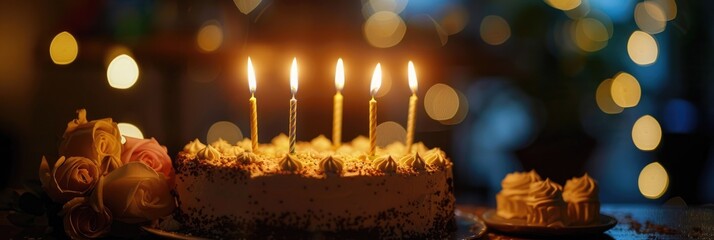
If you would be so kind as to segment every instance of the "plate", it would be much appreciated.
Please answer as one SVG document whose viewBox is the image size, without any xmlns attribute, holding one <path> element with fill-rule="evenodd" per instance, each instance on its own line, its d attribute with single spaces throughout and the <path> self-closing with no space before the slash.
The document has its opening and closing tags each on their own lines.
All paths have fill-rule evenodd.
<svg viewBox="0 0 714 240">
<path fill-rule="evenodd" d="M 497 215 L 495 210 L 492 209 L 485 212 L 482 216 L 482 218 L 490 230 L 494 230 L 505 233 L 521 235 L 548 236 L 564 236 L 581 235 L 600 234 L 614 227 L 617 223 L 616 219 L 608 215 L 600 214 L 599 222 L 594 224 L 578 226 L 551 227 L 527 225 L 525 219 L 506 219 Z"/>
<path fill-rule="evenodd" d="M 479 217 L 474 214 L 456 209 L 455 212 L 455 221 L 458 229 L 450 235 L 450 239 L 475 239 L 479 238 L 485 234 L 487 229 L 486 225 Z M 144 226 L 143 229 L 150 234 L 157 237 L 165 239 L 190 240 L 205 240 L 210 238 L 204 238 L 200 236 L 194 236 L 180 230 L 174 231 L 162 230 L 162 229 Z"/>
</svg>

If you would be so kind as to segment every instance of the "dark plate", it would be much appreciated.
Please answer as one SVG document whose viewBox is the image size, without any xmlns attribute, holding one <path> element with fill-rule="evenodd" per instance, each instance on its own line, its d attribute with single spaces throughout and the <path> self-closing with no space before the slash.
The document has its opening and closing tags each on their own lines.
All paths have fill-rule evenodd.
<svg viewBox="0 0 714 240">
<path fill-rule="evenodd" d="M 525 219 L 506 219 L 497 215 L 495 210 L 492 209 L 485 212 L 482 216 L 483 221 L 485 222 L 489 229 L 511 234 L 522 235 L 545 236 L 566 236 L 581 235 L 600 234 L 614 227 L 617 223 L 616 219 L 608 215 L 600 214 L 599 222 L 590 225 L 576 226 L 552 227 L 527 225 Z"/>
<path fill-rule="evenodd" d="M 479 217 L 474 214 L 461 211 L 457 209 L 455 211 L 455 217 L 457 228 L 457 230 L 451 234 L 451 239 L 475 239 L 481 237 L 487 231 L 486 225 Z M 204 240 L 209 238 L 203 238 L 199 236 L 195 236 L 184 233 L 180 230 L 176 231 L 170 231 L 149 227 L 141 227 L 147 232 L 155 236 L 166 239 L 195 240 Z"/>
</svg>

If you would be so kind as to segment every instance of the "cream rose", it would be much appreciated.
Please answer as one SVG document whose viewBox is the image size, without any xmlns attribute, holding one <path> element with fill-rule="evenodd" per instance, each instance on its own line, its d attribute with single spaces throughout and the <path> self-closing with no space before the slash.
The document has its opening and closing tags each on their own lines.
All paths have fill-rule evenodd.
<svg viewBox="0 0 714 240">
<path fill-rule="evenodd" d="M 144 163 L 136 162 L 129 162 L 101 179 L 95 189 L 93 197 L 97 199 L 100 209 L 105 207 L 109 209 L 117 220 L 130 224 L 154 220 L 160 217 L 166 216 L 172 212 L 176 205 L 174 198 L 171 194 L 169 186 L 162 175 L 158 173 Z"/>
<path fill-rule="evenodd" d="M 129 137 L 125 137 L 126 139 L 121 156 L 122 165 L 131 162 L 141 162 L 147 165 L 159 173 L 163 175 L 164 179 L 173 186 L 173 180 L 174 174 L 171 159 L 168 154 L 165 146 L 161 146 L 154 138 L 148 139 L 140 139 Z"/>
<path fill-rule="evenodd" d="M 95 162 L 85 157 L 68 157 L 70 158 L 60 157 L 51 170 L 47 161 L 44 156 L 40 166 L 39 175 L 43 188 L 53 201 L 63 203 L 75 197 L 83 196 L 91 190 L 95 185 L 99 176 L 99 169 Z"/>
<path fill-rule="evenodd" d="M 96 161 L 102 172 L 104 174 L 121 166 L 120 153 L 121 155 L 121 137 L 116 123 L 113 122 L 111 118 L 108 118 L 87 122 L 86 115 L 86 110 L 80 109 L 78 112 L 78 118 L 68 123 L 59 151 L 59 155 L 64 156 L 82 156 Z"/>
<path fill-rule="evenodd" d="M 105 209 L 99 209 L 90 205 L 86 199 L 82 197 L 77 197 L 64 204 L 62 211 L 59 213 L 65 217 L 63 217 L 64 229 L 68 237 L 72 239 L 93 239 L 101 237 L 110 231 L 112 220 L 112 216 L 110 212 Z"/>
</svg>

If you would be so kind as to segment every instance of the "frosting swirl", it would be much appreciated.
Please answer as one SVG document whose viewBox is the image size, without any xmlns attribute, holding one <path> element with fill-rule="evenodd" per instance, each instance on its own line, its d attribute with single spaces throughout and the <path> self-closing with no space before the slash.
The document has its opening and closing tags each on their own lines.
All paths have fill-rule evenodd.
<svg viewBox="0 0 714 240">
<path fill-rule="evenodd" d="M 289 154 L 286 154 L 284 158 L 279 162 L 280 168 L 284 171 L 294 172 L 299 171 L 303 167 L 301 162 L 292 158 Z"/>
<path fill-rule="evenodd" d="M 321 160 L 319 164 L 321 169 L 322 170 L 328 175 L 337 175 L 337 176 L 341 175 L 343 168 L 343 161 L 340 159 L 332 156 L 328 156 Z"/>
<path fill-rule="evenodd" d="M 438 148 L 436 148 L 427 153 L 427 154 L 425 158 L 425 163 L 433 167 L 437 167 L 441 168 L 446 166 L 448 164 L 447 163 L 443 154 Z"/>
<path fill-rule="evenodd" d="M 425 170 L 426 168 L 426 163 L 418 153 L 413 153 L 415 154 L 408 154 L 404 156 L 400 160 L 400 162 L 406 165 L 411 167 L 416 170 Z"/>
<path fill-rule="evenodd" d="M 373 166 L 383 172 L 388 173 L 396 173 L 397 168 L 398 164 L 397 163 L 391 156 L 392 155 L 385 155 L 377 158 L 373 161 Z"/>
<path fill-rule="evenodd" d="M 252 163 L 257 161 L 257 156 L 253 152 L 249 152 L 245 151 L 238 155 L 237 154 L 239 162 L 247 164 Z"/>
<path fill-rule="evenodd" d="M 233 150 L 232 148 L 233 146 L 225 140 L 221 138 L 219 138 L 219 139 L 210 144 L 212 146 L 222 153 L 225 154 L 229 155 L 231 154 Z"/>
<path fill-rule="evenodd" d="M 501 193 L 505 196 L 521 196 L 525 197 L 529 192 L 532 183 L 536 182 L 541 181 L 540 176 L 533 170 L 527 172 L 516 172 L 505 175 L 507 176 L 501 181 L 502 189 Z"/>
<path fill-rule="evenodd" d="M 530 184 L 528 195 L 528 200 L 530 204 L 534 206 L 538 206 L 552 202 L 562 202 L 562 187 L 558 184 L 547 179 L 546 180 L 534 182 Z"/>
<path fill-rule="evenodd" d="M 197 138 L 195 139 L 184 146 L 183 150 L 188 153 L 191 154 L 195 154 L 202 149 L 206 147 L 206 145 L 200 142 L 201 141 Z"/>
<path fill-rule="evenodd" d="M 571 202 L 597 201 L 598 197 L 598 191 L 599 189 L 597 184 L 586 172 L 583 176 L 578 178 L 576 177 L 566 181 L 562 196 L 565 201 Z"/>
<path fill-rule="evenodd" d="M 222 155 L 217 149 L 210 145 L 207 145 L 206 147 L 201 150 L 197 152 L 197 156 L 201 159 L 208 160 L 215 160 L 220 159 Z"/>
<path fill-rule="evenodd" d="M 315 150 L 320 151 L 326 151 L 332 149 L 332 144 L 330 140 L 328 139 L 323 135 L 320 135 L 312 140 L 311 141 L 311 145 Z"/>
</svg>

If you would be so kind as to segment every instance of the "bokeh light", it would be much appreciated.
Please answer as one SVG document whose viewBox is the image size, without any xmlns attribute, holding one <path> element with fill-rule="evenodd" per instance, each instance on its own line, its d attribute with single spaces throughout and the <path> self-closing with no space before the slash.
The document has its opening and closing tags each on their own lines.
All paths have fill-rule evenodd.
<svg viewBox="0 0 714 240">
<path fill-rule="evenodd" d="M 233 144 L 243 139 L 243 134 L 239 127 L 231 122 L 225 121 L 220 121 L 211 125 L 208 131 L 206 139 L 206 143 L 212 143 L 220 138 L 225 140 Z"/>
<path fill-rule="evenodd" d="M 68 32 L 64 31 L 56 35 L 52 40 L 50 44 L 49 51 L 52 61 L 56 64 L 60 65 L 64 65 L 72 63 L 76 58 L 78 54 L 78 44 L 76 40 L 73 35 Z"/>
<path fill-rule="evenodd" d="M 364 35 L 369 44 L 375 47 L 382 48 L 388 48 L 397 45 L 403 38 L 406 32 L 406 25 L 400 16 L 393 12 L 387 11 L 381 11 L 375 13 L 366 20 L 363 29 Z"/>
<path fill-rule="evenodd" d="M 108 67 L 112 60 L 113 60 L 118 56 L 125 54 L 123 55 L 133 56 L 132 52 L 131 51 L 128 47 L 121 45 L 112 45 L 107 51 L 104 60 L 104 67 Z"/>
<path fill-rule="evenodd" d="M 572 36 L 575 43 L 578 48 L 586 52 L 594 52 L 599 50 L 605 47 L 611 35 L 608 30 L 604 23 L 597 19 L 593 18 L 586 18 L 575 21 L 575 29 L 576 30 L 572 31 L 573 36 Z"/>
<path fill-rule="evenodd" d="M 634 18 L 637 25 L 640 29 L 648 33 L 653 34 L 659 33 L 663 31 L 666 26 L 667 18 L 666 14 L 659 4 L 659 3 L 652 1 L 645 1 L 637 4 L 635 8 L 634 14 Z"/>
<path fill-rule="evenodd" d="M 143 139 L 144 139 L 143 133 L 141 131 L 138 127 L 130 123 L 119 123 L 117 124 L 121 137 L 121 142 L 122 144 L 126 142 L 126 140 L 125 136 L 134 138 Z"/>
<path fill-rule="evenodd" d="M 580 5 L 581 5 L 581 0 L 545 0 L 546 3 L 551 6 L 557 9 L 567 11 L 565 10 L 570 10 L 574 9 Z"/>
<path fill-rule="evenodd" d="M 657 120 L 653 117 L 649 115 L 646 115 L 639 118 L 634 124 L 632 130 L 632 138 L 633 142 L 638 149 L 645 151 L 650 151 L 655 149 L 659 144 L 661 140 L 662 136 L 662 131 L 660 125 Z"/>
<path fill-rule="evenodd" d="M 463 7 L 459 6 L 455 6 L 446 10 L 445 14 L 442 18 L 440 22 L 440 26 L 450 35 L 456 34 L 464 29 L 467 24 L 469 19 L 469 15 L 467 11 Z"/>
<path fill-rule="evenodd" d="M 376 131 L 377 137 L 376 141 L 378 146 L 385 147 L 390 144 L 395 142 L 399 142 L 404 143 L 406 138 L 406 132 L 405 128 L 398 123 L 392 121 L 388 121 L 382 123 L 377 126 Z"/>
<path fill-rule="evenodd" d="M 236 5 L 240 12 L 244 14 L 248 14 L 254 10 L 261 2 L 263 0 L 234 0 L 235 5 Z"/>
<path fill-rule="evenodd" d="M 657 162 L 653 162 L 644 167 L 640 173 L 638 180 L 638 186 L 641 193 L 644 197 L 651 199 L 657 199 L 663 196 L 667 189 L 669 184 L 669 177 L 667 172 L 661 164 Z"/>
<path fill-rule="evenodd" d="M 619 106 L 625 108 L 632 107 L 636 106 L 639 102 L 641 97 L 641 89 L 639 83 L 635 77 L 625 72 L 619 72 L 614 78 L 612 82 L 611 91 L 611 95 L 614 102 Z"/>
<path fill-rule="evenodd" d="M 491 45 L 499 45 L 504 43 L 510 38 L 511 34 L 511 30 L 509 25 L 507 21 L 503 18 L 499 16 L 495 15 L 490 15 L 483 18 L 480 25 L 480 35 L 484 42 Z"/>
<path fill-rule="evenodd" d="M 600 83 L 596 91 L 596 102 L 601 111 L 608 114 L 615 114 L 623 112 L 623 108 L 617 105 L 613 100 L 611 92 L 612 79 L 606 79 Z"/>
<path fill-rule="evenodd" d="M 440 121 L 442 124 L 447 125 L 455 125 L 461 123 L 465 119 L 468 114 L 469 110 L 469 104 L 468 99 L 465 94 L 464 94 L 460 91 L 456 89 L 455 90 L 458 95 L 459 99 L 459 106 L 457 111 L 455 115 L 451 118 L 446 120 Z"/>
<path fill-rule="evenodd" d="M 374 13 L 382 11 L 387 11 L 395 13 L 401 13 L 406 7 L 408 3 L 408 0 L 369 0 L 365 5 L 372 11 L 369 13 Z"/>
<path fill-rule="evenodd" d="M 675 0 L 646 0 L 646 2 L 657 2 L 665 14 L 668 21 L 675 19 L 677 15 L 677 5 Z"/>
<path fill-rule="evenodd" d="M 635 63 L 639 65 L 648 65 L 653 64 L 657 60 L 658 54 L 658 46 L 656 41 L 653 36 L 649 34 L 642 31 L 633 32 L 628 41 L 627 48 L 630 59 Z"/>
<path fill-rule="evenodd" d="M 112 60 L 107 68 L 107 78 L 109 83 L 111 87 L 119 89 L 125 89 L 129 88 L 135 84 L 138 79 L 139 75 L 139 69 L 137 64 L 134 59 L 127 55 L 123 54 L 118 56 Z"/>
<path fill-rule="evenodd" d="M 211 52 L 217 50 L 221 45 L 223 41 L 223 30 L 216 21 L 209 21 L 200 29 L 197 35 L 196 41 L 199 48 L 203 51 L 207 52 Z"/>
<path fill-rule="evenodd" d="M 452 118 L 458 113 L 460 100 L 456 91 L 451 87 L 445 84 L 438 83 L 429 88 L 426 93 L 424 99 L 424 105 L 427 115 L 431 118 L 438 121 L 444 121 Z"/>
</svg>

